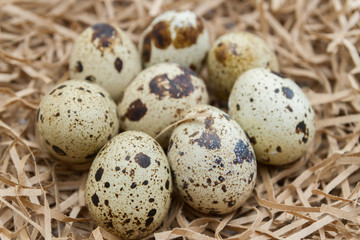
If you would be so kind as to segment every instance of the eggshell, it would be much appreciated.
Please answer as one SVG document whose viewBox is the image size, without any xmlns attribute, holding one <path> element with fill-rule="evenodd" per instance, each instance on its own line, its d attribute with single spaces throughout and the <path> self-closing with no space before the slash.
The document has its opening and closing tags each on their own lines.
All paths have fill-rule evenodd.
<svg viewBox="0 0 360 240">
<path fill-rule="evenodd" d="M 193 116 L 199 116 L 191 120 L 185 121 L 177 126 L 172 133 L 168 149 L 168 157 L 173 173 L 174 184 L 185 202 L 198 211 L 206 213 L 219 214 L 223 214 L 231 212 L 239 208 L 250 196 L 255 185 L 257 165 L 254 152 L 250 143 L 244 132 L 239 125 L 224 112 L 212 106 L 204 105 L 198 105 L 189 110 L 186 118 Z M 202 113 L 203 117 L 199 117 Z"/>
<path fill-rule="evenodd" d="M 315 133 L 315 115 L 310 103 L 306 96 L 301 89 L 295 82 L 275 72 L 271 72 L 266 69 L 259 68 L 252 69 L 242 74 L 236 82 L 229 98 L 229 113 L 240 125 L 247 133 L 251 141 L 255 151 L 257 160 L 264 163 L 274 165 L 281 165 L 293 162 L 300 158 L 305 152 L 311 143 Z"/>
<path fill-rule="evenodd" d="M 206 56 L 206 54 L 210 46 L 209 35 L 201 18 L 196 16 L 194 12 L 187 10 L 183 11 L 168 11 L 156 17 L 141 35 L 139 43 L 139 50 L 141 54 L 142 62 L 145 67 L 148 67 L 155 64 L 163 62 L 174 62 L 190 68 L 195 71 L 199 71 Z"/>
<path fill-rule="evenodd" d="M 136 47 L 128 36 L 120 28 L 104 23 L 98 23 L 88 28 L 79 35 L 74 45 L 70 59 L 69 66 L 70 78 L 75 79 L 83 79 L 97 83 L 109 92 L 111 97 L 116 101 L 121 97 L 125 88 L 141 69 L 141 61 Z"/>
<path fill-rule="evenodd" d="M 90 213 L 95 222 L 110 232 L 118 236 L 122 239 L 134 239 L 143 237 L 154 231 L 163 221 L 169 209 L 171 201 L 172 182 L 169 165 L 165 154 L 159 144 L 147 134 L 137 131 L 126 131 L 115 137 L 103 147 L 93 162 L 90 169 L 86 185 L 86 201 Z"/>
<path fill-rule="evenodd" d="M 118 120 L 116 105 L 105 90 L 99 86 L 86 81 L 76 80 L 70 80 L 59 84 L 43 97 L 40 104 L 37 112 L 36 127 L 39 139 L 53 157 L 63 161 L 73 163 L 80 163 L 92 160 L 103 145 L 114 136 L 118 133 L 119 127 L 119 118 Z"/>
<path fill-rule="evenodd" d="M 138 130 L 143 131 L 154 137 L 163 129 L 173 123 L 182 118 L 185 111 L 193 106 L 200 104 L 206 104 L 208 101 L 208 95 L 205 84 L 201 78 L 190 69 L 173 63 L 163 63 L 152 66 L 142 71 L 126 89 L 123 97 L 118 106 L 118 110 L 120 115 L 121 125 L 124 130 Z M 166 147 L 168 143 L 171 132 L 170 129 L 157 139 L 162 146 Z"/>
<path fill-rule="evenodd" d="M 255 34 L 248 32 L 238 32 L 234 33 L 228 33 L 218 38 L 213 44 L 209 52 L 207 60 L 207 64 L 209 75 L 209 82 L 212 87 L 222 99 L 228 99 L 231 90 L 237 78 L 244 72 L 252 68 L 264 67 L 275 71 L 279 71 L 279 65 L 275 54 L 263 40 Z"/>
</svg>

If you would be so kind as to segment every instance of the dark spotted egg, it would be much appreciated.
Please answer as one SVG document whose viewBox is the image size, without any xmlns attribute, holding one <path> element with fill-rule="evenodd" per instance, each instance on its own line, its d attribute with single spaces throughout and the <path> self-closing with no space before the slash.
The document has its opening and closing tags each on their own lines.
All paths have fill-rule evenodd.
<svg viewBox="0 0 360 240">
<path fill-rule="evenodd" d="M 96 83 L 100 85 L 109 92 L 111 97 L 116 101 L 121 97 L 125 88 L 141 69 L 141 61 L 136 47 L 129 37 L 120 28 L 104 23 L 98 23 L 84 30 L 78 37 L 73 48 L 69 63 L 70 77 L 73 79 L 84 79 Z"/>
<path fill-rule="evenodd" d="M 257 68 L 249 70 L 240 76 L 236 82 L 229 98 L 229 113 L 240 125 L 246 132 L 254 148 L 257 160 L 263 163 L 274 165 L 281 165 L 293 162 L 300 158 L 305 152 L 311 143 L 315 133 L 315 115 L 310 102 L 300 87 L 293 81 L 276 72 L 261 68 Z"/>
<path fill-rule="evenodd" d="M 257 68 L 259 67 L 268 68 L 275 71 L 279 71 L 279 67 L 276 55 L 266 43 L 266 42 L 256 35 L 249 32 L 236 32 L 232 33 L 228 33 L 219 37 L 214 43 L 210 49 L 207 59 L 207 66 L 209 74 L 209 83 L 218 95 L 223 99 L 227 99 L 236 80 L 242 73 L 252 68 Z"/>
<path fill-rule="evenodd" d="M 80 80 L 69 80 L 55 86 L 50 92 L 45 95 L 41 101 L 37 114 L 36 124 L 37 134 L 40 140 L 52 156 L 63 161 L 73 163 L 80 163 L 93 160 L 97 153 L 103 145 L 119 132 L 119 121 L 117 113 L 116 105 L 110 97 L 106 90 L 95 84 Z"/>
<path fill-rule="evenodd" d="M 115 137 L 103 147 L 93 162 L 90 169 L 86 185 L 86 201 L 90 214 L 96 223 L 122 239 L 135 239 L 143 237 L 154 231 L 163 221 L 169 209 L 171 201 L 172 182 L 169 165 L 165 154 L 162 148 L 155 140 L 145 133 L 138 131 L 127 131 L 120 134 Z"/>
<path fill-rule="evenodd" d="M 206 104 L 208 101 L 208 95 L 204 81 L 194 72 L 189 68 L 172 63 L 162 63 L 150 67 L 142 71 L 129 85 L 126 89 L 123 97 L 118 106 L 122 129 L 127 130 L 138 130 L 143 131 L 154 137 L 166 127 L 182 118 L 186 110 L 198 104 Z M 159 143 L 166 148 L 167 146 L 171 132 L 169 130 L 158 138 Z"/>
<path fill-rule="evenodd" d="M 209 35 L 201 18 L 195 15 L 195 13 L 189 10 L 183 11 L 168 11 L 155 18 L 149 26 L 145 29 L 140 38 L 139 45 L 143 66 L 148 67 L 155 64 L 163 62 L 174 62 L 188 67 L 195 71 L 200 71 L 203 62 L 210 46 Z"/>
<path fill-rule="evenodd" d="M 196 116 L 194 119 L 185 121 L 177 126 L 172 133 L 168 149 L 168 157 L 173 173 L 174 184 L 180 193 L 185 202 L 198 211 L 206 213 L 219 214 L 223 214 L 231 212 L 237 209 L 249 198 L 255 185 L 256 177 L 257 165 L 253 149 L 246 135 L 239 125 L 224 112 L 215 107 L 207 105 L 198 105 L 189 110 L 186 118 Z"/>
</svg>

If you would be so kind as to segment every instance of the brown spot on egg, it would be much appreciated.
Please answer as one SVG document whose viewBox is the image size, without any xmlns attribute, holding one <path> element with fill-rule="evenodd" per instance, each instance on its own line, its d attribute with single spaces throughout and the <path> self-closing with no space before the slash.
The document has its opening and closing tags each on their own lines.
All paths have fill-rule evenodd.
<svg viewBox="0 0 360 240">
<path fill-rule="evenodd" d="M 149 202 L 154 202 L 154 198 L 149 198 Z"/>
<path fill-rule="evenodd" d="M 100 169 L 99 167 L 95 174 L 95 179 L 96 181 L 100 181 L 102 177 L 104 170 L 101 166 Z"/>
<path fill-rule="evenodd" d="M 154 25 L 150 32 L 147 33 L 144 38 L 143 43 L 142 54 L 141 52 L 143 64 L 144 63 L 150 61 L 151 55 L 151 42 L 154 42 L 154 44 L 157 48 L 162 49 L 166 49 L 171 43 L 172 42 L 170 29 L 169 30 L 170 23 L 167 21 L 160 21 Z"/>
<path fill-rule="evenodd" d="M 223 158 L 219 157 L 215 159 L 215 163 L 219 165 L 219 167 L 224 167 L 224 164 L 222 163 L 222 159 Z"/>
<path fill-rule="evenodd" d="M 225 178 L 221 176 L 220 177 L 219 175 L 218 180 L 221 182 L 225 181 Z"/>
<path fill-rule="evenodd" d="M 211 116 L 209 116 L 205 118 L 205 127 L 206 129 L 210 129 L 214 123 L 214 118 Z"/>
<path fill-rule="evenodd" d="M 176 36 L 173 42 L 174 47 L 177 49 L 189 47 L 194 44 L 196 44 L 198 38 L 201 33 L 203 32 L 204 28 L 203 24 L 200 18 L 198 17 L 197 17 L 195 26 L 191 24 L 185 25 L 175 26 Z"/>
<path fill-rule="evenodd" d="M 58 89 L 62 89 L 66 87 L 68 85 L 63 84 L 65 85 L 60 85 L 60 86 L 56 88 Z"/>
<path fill-rule="evenodd" d="M 200 131 L 195 131 L 194 133 L 189 136 L 190 137 L 195 137 L 199 132 Z"/>
<path fill-rule="evenodd" d="M 123 121 L 126 117 L 127 118 L 132 121 L 138 121 L 146 114 L 147 110 L 147 108 L 145 104 L 139 99 L 133 101 L 128 108 L 126 113 L 122 118 Z"/>
<path fill-rule="evenodd" d="M 165 74 L 159 75 L 153 78 L 149 84 L 150 89 L 150 93 L 157 95 L 159 100 L 163 99 L 165 96 L 169 96 L 171 98 L 177 98 L 175 99 L 182 98 L 188 96 L 194 91 L 194 87 L 191 80 L 191 73 L 188 71 L 184 71 L 184 73 L 176 76 L 172 79 L 169 78 L 167 74 Z"/>
<path fill-rule="evenodd" d="M 103 51 L 105 47 L 106 48 L 110 47 L 112 45 L 114 38 L 118 37 L 116 30 L 111 26 L 108 24 L 103 23 L 100 23 L 96 24 L 91 27 L 93 30 L 92 39 L 90 39 L 94 42 L 96 40 L 98 40 L 96 47 L 100 50 Z"/>
<path fill-rule="evenodd" d="M 214 51 L 215 57 L 219 63 L 220 62 L 223 66 L 226 66 L 227 57 L 228 59 L 231 55 L 240 56 L 241 54 L 237 52 L 236 47 L 237 49 L 237 45 L 234 43 L 219 43 L 215 49 Z"/>
<path fill-rule="evenodd" d="M 120 73 L 122 69 L 123 63 L 121 59 L 120 58 L 116 58 L 115 62 L 114 63 L 115 69 Z"/>
<path fill-rule="evenodd" d="M 303 121 L 302 121 L 297 124 L 295 132 L 298 134 L 301 133 L 305 134 L 304 135 L 302 139 L 302 142 L 306 143 L 308 140 L 309 134 L 309 130 L 306 126 L 305 122 Z"/>
<path fill-rule="evenodd" d="M 151 161 L 150 157 L 143 153 L 137 153 L 135 157 L 135 162 L 139 164 L 141 168 L 146 168 L 150 165 Z"/>
<path fill-rule="evenodd" d="M 202 133 L 202 134 L 198 139 L 192 140 L 191 141 L 192 144 L 196 142 L 197 142 L 200 147 L 205 147 L 205 148 L 210 150 L 219 149 L 221 148 L 221 141 L 215 130 L 211 129 L 212 130 L 207 130 Z"/>
<path fill-rule="evenodd" d="M 170 183 L 168 179 L 165 184 L 165 187 L 168 191 Z"/>
<path fill-rule="evenodd" d="M 103 185 L 107 188 L 111 187 L 110 186 L 110 183 L 108 182 L 107 182 Z"/>
<path fill-rule="evenodd" d="M 236 104 L 236 110 L 239 111 L 240 111 L 240 105 L 238 104 Z"/>
<path fill-rule="evenodd" d="M 227 202 L 228 207 L 231 207 L 235 205 L 236 204 L 236 200 L 231 200 Z"/>
<path fill-rule="evenodd" d="M 137 184 L 134 182 L 133 182 L 130 187 L 132 189 L 136 188 Z"/>
<path fill-rule="evenodd" d="M 154 218 L 152 217 L 150 217 L 146 219 L 145 226 L 147 227 L 153 222 Z"/>
<path fill-rule="evenodd" d="M 55 152 L 59 155 L 62 156 L 66 156 L 67 155 L 62 149 L 55 145 L 53 145 L 52 148 L 54 151 Z"/>
<path fill-rule="evenodd" d="M 250 163 L 255 160 L 254 154 L 250 151 L 249 146 L 250 145 L 246 144 L 240 139 L 236 144 L 234 150 L 233 150 L 235 154 L 236 158 L 233 161 L 234 164 L 242 164 L 244 160 Z"/>
<path fill-rule="evenodd" d="M 182 186 L 181 186 L 183 190 L 184 188 L 184 190 L 188 188 L 188 184 L 185 180 Z"/>
<path fill-rule="evenodd" d="M 282 153 L 282 150 L 280 146 L 277 146 L 276 151 L 280 153 L 281 151 Z"/>
<path fill-rule="evenodd" d="M 157 211 L 156 209 L 151 209 L 148 213 L 149 214 L 146 216 L 151 217 L 155 216 L 155 215 Z"/>
<path fill-rule="evenodd" d="M 115 168 L 115 171 L 119 171 L 120 169 L 119 165 L 118 167 L 117 165 Z"/>
<path fill-rule="evenodd" d="M 221 189 L 222 189 L 223 192 L 226 192 L 227 191 L 226 186 L 227 185 L 222 185 Z"/>
<path fill-rule="evenodd" d="M 109 201 L 107 200 L 105 200 L 104 203 L 107 207 L 109 203 Z"/>
<path fill-rule="evenodd" d="M 83 66 L 81 62 L 82 61 L 77 61 L 76 64 L 75 71 L 78 72 L 82 72 L 83 70 Z"/>
<path fill-rule="evenodd" d="M 98 207 L 99 199 L 96 193 L 94 193 L 91 198 L 93 203 L 96 207 Z"/>
<path fill-rule="evenodd" d="M 277 87 L 274 91 L 275 93 L 279 93 L 279 89 Z"/>
<path fill-rule="evenodd" d="M 286 87 L 282 87 L 282 91 L 284 96 L 289 99 L 292 99 L 294 95 L 294 93 L 290 88 Z"/>
<path fill-rule="evenodd" d="M 293 112 L 293 110 L 290 105 L 287 105 L 286 108 L 288 110 L 291 112 Z"/>
<path fill-rule="evenodd" d="M 51 145 L 49 141 L 45 139 L 45 143 L 48 145 Z"/>
</svg>

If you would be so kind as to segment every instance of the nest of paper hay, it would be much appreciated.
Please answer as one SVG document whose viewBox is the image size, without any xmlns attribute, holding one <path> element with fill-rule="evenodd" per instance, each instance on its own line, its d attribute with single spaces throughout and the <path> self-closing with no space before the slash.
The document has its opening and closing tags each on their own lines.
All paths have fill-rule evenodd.
<svg viewBox="0 0 360 240">
<path fill-rule="evenodd" d="M 170 212 L 163 224 L 150 238 L 161 239 L 302 239 L 360 239 L 360 209 L 359 205 L 360 187 L 360 96 L 359 92 L 360 70 L 360 3 L 354 0 L 312 1 L 279 0 L 265 1 L 186 0 L 85 1 L 28 1 L 0 1 L 0 218 L 0 239 L 85 239 L 111 239 L 116 238 L 95 225 L 89 215 L 83 199 L 87 172 L 53 163 L 50 156 L 39 147 L 34 135 L 34 120 L 37 107 L 43 95 L 56 83 L 68 79 L 68 60 L 75 39 L 82 30 L 97 22 L 113 23 L 124 29 L 136 44 L 139 35 L 155 16 L 167 10 L 191 9 L 206 20 L 212 42 L 223 33 L 246 30 L 261 36 L 275 50 L 279 60 L 281 72 L 295 80 L 303 89 L 311 101 L 317 117 L 317 133 L 312 145 L 301 159 L 291 165 L 280 167 L 259 166 L 257 182 L 253 196 L 237 212 L 224 216 L 215 216 L 200 214 L 191 209 L 178 198 L 174 197 Z M 206 68 L 202 73 L 203 79 L 207 78 Z"/>
</svg>

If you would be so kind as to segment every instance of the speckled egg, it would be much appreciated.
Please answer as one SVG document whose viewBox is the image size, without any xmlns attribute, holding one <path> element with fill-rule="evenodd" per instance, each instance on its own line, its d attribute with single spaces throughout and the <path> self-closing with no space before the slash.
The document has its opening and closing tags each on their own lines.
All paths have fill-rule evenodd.
<svg viewBox="0 0 360 240">
<path fill-rule="evenodd" d="M 103 147 L 93 162 L 90 169 L 86 185 L 86 201 L 90 214 L 97 224 L 123 239 L 135 239 L 143 237 L 154 231 L 163 221 L 169 209 L 171 201 L 172 183 L 171 175 L 169 165 L 165 154 L 162 148 L 155 140 L 145 133 L 138 131 L 127 131 L 120 134 L 115 137 Z"/>
<path fill-rule="evenodd" d="M 143 131 L 154 137 L 158 134 L 166 127 L 182 118 L 185 111 L 190 108 L 198 104 L 206 104 L 208 101 L 208 95 L 205 84 L 201 78 L 189 68 L 173 63 L 161 63 L 148 68 L 142 71 L 131 83 L 126 89 L 123 97 L 118 107 L 122 129 L 127 130 L 138 130 Z M 162 146 L 166 147 L 168 143 L 171 131 L 167 131 L 157 139 Z"/>
<path fill-rule="evenodd" d="M 43 97 L 37 112 L 36 127 L 39 139 L 52 156 L 63 161 L 73 163 L 80 163 L 92 160 L 103 145 L 114 136 L 118 133 L 119 127 L 119 118 L 118 120 L 116 105 L 110 97 L 106 90 L 95 84 L 80 80 L 70 80 L 59 84 Z"/>
<path fill-rule="evenodd" d="M 275 54 L 263 40 L 255 34 L 248 32 L 238 32 L 236 33 L 228 33 L 218 38 L 214 43 L 209 51 L 207 60 L 207 64 L 209 75 L 209 82 L 212 87 L 219 96 L 224 99 L 228 99 L 231 90 L 237 78 L 244 72 L 252 68 L 257 68 L 259 67 L 268 68 L 275 71 L 279 71 L 279 65 Z"/>
<path fill-rule="evenodd" d="M 83 79 L 97 83 L 109 92 L 111 97 L 116 101 L 121 97 L 125 88 L 141 69 L 141 61 L 136 47 L 128 36 L 121 29 L 111 25 L 103 23 L 98 23 L 88 28 L 79 35 L 73 48 L 69 63 L 70 77 L 73 79 Z"/>
<path fill-rule="evenodd" d="M 148 67 L 155 64 L 163 62 L 174 62 L 190 68 L 195 71 L 199 71 L 205 58 L 210 46 L 209 35 L 207 30 L 204 25 L 203 21 L 200 17 L 196 16 L 194 12 L 187 10 L 178 12 L 174 11 L 168 11 L 155 18 L 142 34 L 140 38 L 139 45 L 143 66 Z"/>
<path fill-rule="evenodd" d="M 309 101 L 299 86 L 293 81 L 277 73 L 261 68 L 252 69 L 242 74 L 236 82 L 229 98 L 229 113 L 240 125 L 246 132 L 254 148 L 257 160 L 263 163 L 274 165 L 281 165 L 293 162 L 301 157 L 310 145 L 315 133 L 315 114 Z"/>
<path fill-rule="evenodd" d="M 177 126 L 172 133 L 168 149 L 168 157 L 173 173 L 174 184 L 179 191 L 185 202 L 195 209 L 201 212 L 215 214 L 223 214 L 231 212 L 240 207 L 250 196 L 255 185 L 257 165 L 253 149 L 246 135 L 239 125 L 224 112 L 212 106 L 206 105 L 199 105 L 191 108 L 185 117 L 198 116 L 192 120 L 185 121 Z"/>
</svg>

